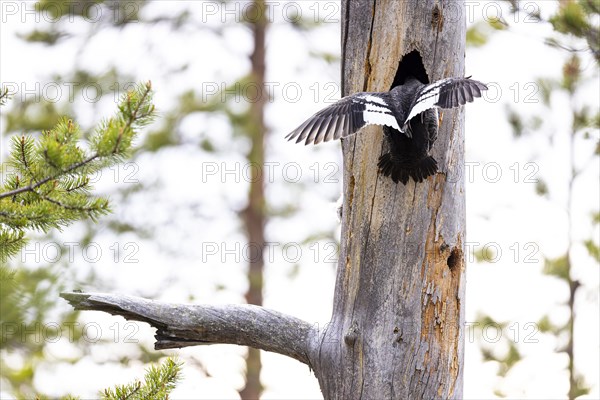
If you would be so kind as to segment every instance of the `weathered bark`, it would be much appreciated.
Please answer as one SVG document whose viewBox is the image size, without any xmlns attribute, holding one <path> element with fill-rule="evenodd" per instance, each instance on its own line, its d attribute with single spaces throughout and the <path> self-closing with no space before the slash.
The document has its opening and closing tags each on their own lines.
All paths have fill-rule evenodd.
<svg viewBox="0 0 600 400">
<path fill-rule="evenodd" d="M 463 164 L 463 110 L 444 111 L 438 138 L 432 153 L 442 170 L 422 184 L 397 185 L 377 172 L 377 161 L 382 152 L 382 129 L 374 127 L 343 142 L 344 170 L 344 197 L 341 244 L 332 320 L 320 349 L 315 368 L 325 399 L 403 399 L 462 398 L 464 293 L 465 283 L 464 267 L 465 205 L 463 180 L 459 179 Z M 372 1 L 342 1 L 343 95 L 364 91 L 385 91 L 390 89 L 402 56 L 416 49 L 421 55 L 430 81 L 450 76 L 463 76 L 465 33 L 464 5 L 460 2 L 376 0 Z"/>
<path fill-rule="evenodd" d="M 95 310 L 121 316 L 129 320 L 146 322 L 157 329 L 155 346 L 157 350 L 209 344 L 234 344 L 248 346 L 285 355 L 310 365 L 308 352 L 311 348 L 315 348 L 318 335 L 313 326 L 297 318 L 253 305 L 201 305 L 173 304 L 149 300 L 133 296 L 97 293 L 88 293 L 71 292 L 60 294 L 77 310 Z"/>
<path fill-rule="evenodd" d="M 258 167 L 251 169 L 252 173 L 248 195 L 248 204 L 242 215 L 250 249 L 248 271 L 248 289 L 245 296 L 248 304 L 263 305 L 263 279 L 265 240 L 264 229 L 266 224 L 264 182 L 265 145 L 266 127 L 264 121 L 265 106 L 267 101 L 265 87 L 265 41 L 267 22 L 264 0 L 254 0 L 253 5 L 258 11 L 249 15 L 257 15 L 249 21 L 253 34 L 254 48 L 250 57 L 251 65 L 251 81 L 259 92 L 250 94 L 249 98 L 257 100 L 250 102 L 248 132 L 252 144 L 247 159 L 250 164 Z M 260 381 L 261 363 L 261 355 L 258 349 L 249 347 L 246 357 L 246 383 L 244 387 L 239 393 L 243 400 L 253 400 L 259 398 L 263 388 Z"/>
<path fill-rule="evenodd" d="M 235 343 L 284 354 L 309 365 L 314 371 L 326 399 L 405 399 L 462 398 L 465 269 L 464 264 L 465 212 L 464 183 L 462 176 L 464 157 L 463 112 L 459 110 L 444 111 L 437 141 L 432 152 L 441 170 L 423 183 L 396 184 L 378 173 L 377 161 L 384 148 L 381 128 L 376 127 L 343 141 L 344 171 L 344 196 L 341 245 L 332 319 L 324 332 L 316 332 L 306 322 L 254 306 L 196 306 L 168 305 L 122 296 L 74 293 L 62 294 L 77 308 L 101 310 L 148 322 L 158 328 L 156 348 L 216 343 Z M 463 76 L 465 33 L 464 3 L 455 1 L 344 0 L 342 10 L 343 91 L 345 95 L 360 91 L 385 91 L 391 88 L 402 56 L 415 49 L 421 54 L 430 81 L 451 76 Z"/>
</svg>

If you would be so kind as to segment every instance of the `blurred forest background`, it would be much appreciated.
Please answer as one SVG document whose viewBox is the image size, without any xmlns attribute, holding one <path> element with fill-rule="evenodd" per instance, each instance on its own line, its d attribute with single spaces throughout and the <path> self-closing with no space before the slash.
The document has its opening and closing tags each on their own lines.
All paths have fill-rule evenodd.
<svg viewBox="0 0 600 400">
<path fill-rule="evenodd" d="M 0 293 L 0 398 L 31 398 L 37 395 L 96 397 L 99 390 L 141 377 L 146 365 L 176 353 L 183 363 L 183 374 L 172 398 L 321 398 L 316 380 L 304 366 L 282 356 L 223 345 L 154 352 L 151 328 L 95 312 L 74 313 L 57 294 L 64 290 L 119 292 L 172 302 L 263 304 L 322 326 L 330 319 L 339 226 L 335 203 L 341 192 L 341 161 L 339 143 L 300 149 L 282 138 L 313 112 L 340 98 L 340 3 L 336 1 L 68 1 L 44 0 L 36 2 L 2 2 L 0 82 L 12 94 L 0 111 L 1 157 L 7 157 L 9 137 L 52 129 L 63 115 L 75 119 L 88 137 L 100 121 L 114 114 L 119 97 L 137 82 L 152 80 L 158 116 L 138 137 L 133 157 L 94 176 L 96 191 L 111 198 L 113 213 L 94 222 L 79 222 L 60 232 L 28 233 L 30 242 L 3 266 Z M 490 84 L 485 101 L 471 105 L 466 114 L 467 162 L 462 176 L 467 186 L 467 306 L 465 398 L 599 398 L 600 351 L 599 344 L 600 114 L 599 109 L 600 3 L 595 0 L 526 2 L 513 1 L 467 2 L 467 74 Z"/>
</svg>

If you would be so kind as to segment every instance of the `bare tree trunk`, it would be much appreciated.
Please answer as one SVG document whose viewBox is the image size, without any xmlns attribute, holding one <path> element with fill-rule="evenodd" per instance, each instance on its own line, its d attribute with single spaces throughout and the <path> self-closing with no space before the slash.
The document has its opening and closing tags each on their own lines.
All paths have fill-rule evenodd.
<svg viewBox="0 0 600 400">
<path fill-rule="evenodd" d="M 254 0 L 254 6 L 258 11 L 252 14 L 258 16 L 250 21 L 254 42 L 254 49 L 251 55 L 251 81 L 259 92 L 248 97 L 257 100 L 250 103 L 248 132 L 252 142 L 251 149 L 247 157 L 248 162 L 255 167 L 250 169 L 252 173 L 248 197 L 248 203 L 243 215 L 249 246 L 248 289 L 246 295 L 246 299 L 249 304 L 263 305 L 263 279 L 264 261 L 263 254 L 265 245 L 264 228 L 266 223 L 264 185 L 264 171 L 265 153 L 264 144 L 266 132 L 264 121 L 264 112 L 266 101 L 266 93 L 264 89 L 265 77 L 265 41 L 267 22 L 264 0 Z M 261 363 L 260 350 L 250 347 L 246 356 L 246 386 L 239 392 L 242 400 L 254 400 L 259 398 L 262 391 L 262 386 L 260 382 Z"/>
<path fill-rule="evenodd" d="M 381 128 L 375 127 L 343 142 L 344 170 L 344 196 L 341 247 L 331 324 L 322 332 L 295 318 L 254 306 L 225 306 L 171 305 L 125 296 L 82 293 L 63 294 L 76 308 L 101 310 L 150 323 L 157 328 L 157 349 L 216 343 L 233 343 L 276 352 L 295 358 L 313 369 L 326 399 L 425 399 L 462 397 L 465 268 L 464 257 L 465 224 L 463 111 L 459 109 L 444 112 L 433 154 L 441 170 L 423 183 L 396 184 L 378 173 L 377 161 L 384 148 Z M 456 1 L 342 0 L 343 93 L 347 94 L 362 91 L 387 91 L 393 85 L 401 57 L 416 49 L 420 54 L 430 81 L 464 74 L 465 18 L 464 3 Z M 261 209 L 264 199 L 261 185 L 251 187 L 250 196 L 256 196 L 255 203 L 250 203 L 246 216 L 248 221 L 264 221 Z M 262 229 L 249 239 L 263 243 Z M 250 271 L 262 269 L 262 258 Z M 250 282 L 258 277 L 250 274 Z"/>
<path fill-rule="evenodd" d="M 410 181 L 406 187 L 378 174 L 377 161 L 382 152 L 382 129 L 370 126 L 370 130 L 343 142 L 344 170 L 344 196 L 341 247 L 334 301 L 333 316 L 320 349 L 316 368 L 325 399 L 403 399 L 462 398 L 464 299 L 465 277 L 464 270 L 465 204 L 463 180 L 459 179 L 463 164 L 463 111 L 445 111 L 433 154 L 442 170 L 421 185 Z M 413 50 L 419 50 L 430 80 L 463 75 L 465 35 L 464 5 L 459 2 L 377 0 L 373 1 L 342 1 L 343 95 L 364 91 L 385 91 L 390 89 L 401 57 Z"/>
</svg>

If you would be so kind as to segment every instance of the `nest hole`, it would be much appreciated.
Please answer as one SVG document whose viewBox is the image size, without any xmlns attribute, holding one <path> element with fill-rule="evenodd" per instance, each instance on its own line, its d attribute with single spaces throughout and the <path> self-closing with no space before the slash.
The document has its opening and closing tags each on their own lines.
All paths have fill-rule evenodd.
<svg viewBox="0 0 600 400">
<path fill-rule="evenodd" d="M 391 88 L 404 84 L 408 77 L 412 76 L 416 78 L 424 84 L 429 84 L 430 82 L 420 54 L 417 50 L 413 50 L 402 57 L 399 63 Z"/>
</svg>

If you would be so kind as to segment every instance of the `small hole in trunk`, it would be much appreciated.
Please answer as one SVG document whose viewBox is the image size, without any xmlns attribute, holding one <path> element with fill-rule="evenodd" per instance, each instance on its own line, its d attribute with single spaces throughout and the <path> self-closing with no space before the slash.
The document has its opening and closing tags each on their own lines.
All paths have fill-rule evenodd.
<svg viewBox="0 0 600 400">
<path fill-rule="evenodd" d="M 463 255 L 461 250 L 455 247 L 448 258 L 447 261 L 448 268 L 452 271 L 453 271 L 460 268 L 463 261 Z"/>
</svg>

